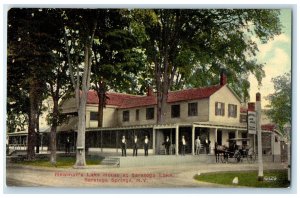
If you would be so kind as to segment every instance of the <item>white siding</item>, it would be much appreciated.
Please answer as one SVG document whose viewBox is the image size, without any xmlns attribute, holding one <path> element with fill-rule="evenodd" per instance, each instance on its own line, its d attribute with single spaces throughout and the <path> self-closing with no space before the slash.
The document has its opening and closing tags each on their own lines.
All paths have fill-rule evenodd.
<svg viewBox="0 0 300 198">
<path fill-rule="evenodd" d="M 108 106 L 104 108 L 103 113 L 103 127 L 115 127 L 118 125 L 117 118 L 117 111 L 116 107 L 112 106 Z M 86 121 L 87 119 L 86 126 L 88 128 L 93 128 L 98 127 L 98 121 L 90 120 L 90 112 L 98 112 L 98 105 L 87 105 L 86 110 Z"/>
<path fill-rule="evenodd" d="M 147 106 L 149 107 L 144 107 L 128 109 L 118 109 L 117 115 L 118 119 L 118 125 L 121 126 L 126 126 L 143 125 L 149 125 L 156 124 L 156 107 L 154 106 Z M 148 120 L 146 118 L 146 108 L 151 108 L 154 107 L 154 119 Z M 123 122 L 123 111 L 129 111 L 129 121 Z M 136 109 L 139 109 L 139 119 L 137 122 L 136 117 Z"/>
<path fill-rule="evenodd" d="M 239 123 L 240 115 L 240 108 L 241 104 L 239 100 L 236 97 L 230 90 L 227 86 L 223 86 L 223 87 L 212 95 L 211 96 L 209 102 L 209 121 L 221 123 Z M 225 115 L 223 116 L 217 115 L 216 117 L 215 112 L 215 102 L 221 102 L 225 104 L 224 108 L 225 112 Z M 228 104 L 232 104 L 237 105 L 237 114 L 236 118 L 230 117 L 228 117 Z"/>
<path fill-rule="evenodd" d="M 207 99 L 201 99 L 203 100 L 198 100 L 186 101 L 175 103 L 168 103 L 166 109 L 167 110 L 165 119 L 165 123 L 167 124 L 184 123 L 188 123 L 204 121 L 208 121 L 209 107 L 208 109 L 209 100 Z M 156 124 L 156 116 L 157 118 L 156 112 L 156 106 L 148 106 L 150 107 L 154 107 L 154 119 L 152 120 L 146 120 L 146 108 L 148 108 L 149 107 L 144 107 L 129 109 L 120 109 L 118 111 L 118 122 L 120 126 L 142 125 L 149 125 Z M 193 103 L 195 102 L 199 103 L 198 104 L 198 115 L 196 116 L 188 116 L 188 103 Z M 180 117 L 178 118 L 171 118 L 171 106 L 175 104 L 179 104 L 180 106 Z M 127 111 L 129 110 L 130 114 L 129 123 L 128 121 L 124 122 L 123 121 L 123 111 Z M 139 109 L 139 119 L 137 122 L 136 117 L 136 109 Z"/>
</svg>

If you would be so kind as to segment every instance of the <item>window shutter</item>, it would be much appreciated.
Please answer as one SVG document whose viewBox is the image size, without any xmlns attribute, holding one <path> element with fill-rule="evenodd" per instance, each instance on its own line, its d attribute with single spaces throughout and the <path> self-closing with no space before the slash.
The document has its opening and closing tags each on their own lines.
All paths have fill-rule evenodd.
<svg viewBox="0 0 300 198">
<path fill-rule="evenodd" d="M 225 115 L 225 111 L 224 107 L 225 109 L 225 104 L 223 103 L 221 103 L 221 107 L 222 111 L 221 109 L 222 115 L 223 117 Z"/>
<path fill-rule="evenodd" d="M 235 119 L 237 116 L 237 105 L 235 105 L 234 107 L 235 111 L 234 109 L 234 113 L 235 117 L 234 115 Z"/>
<path fill-rule="evenodd" d="M 228 116 L 229 118 L 231 114 L 230 109 L 230 104 L 228 104 Z"/>
<path fill-rule="evenodd" d="M 219 115 L 217 113 L 218 102 L 215 102 L 215 115 Z"/>
</svg>

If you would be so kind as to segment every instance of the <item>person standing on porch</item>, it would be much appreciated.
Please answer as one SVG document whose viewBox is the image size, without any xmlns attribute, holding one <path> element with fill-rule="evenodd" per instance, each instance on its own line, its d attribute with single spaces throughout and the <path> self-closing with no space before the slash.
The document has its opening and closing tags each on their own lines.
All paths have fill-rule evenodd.
<svg viewBox="0 0 300 198">
<path fill-rule="evenodd" d="M 144 145 L 145 156 L 148 156 L 148 150 L 149 144 L 149 140 L 147 136 L 145 136 Z"/>
<path fill-rule="evenodd" d="M 138 140 L 136 134 L 134 138 L 133 151 L 133 156 L 137 156 L 138 144 L 137 145 Z"/>
<path fill-rule="evenodd" d="M 210 151 L 209 146 L 210 148 L 210 143 L 211 143 L 209 139 L 206 138 L 205 143 L 206 154 L 209 154 L 209 149 Z"/>
<path fill-rule="evenodd" d="M 171 153 L 169 152 L 171 143 L 170 144 L 169 136 L 167 136 L 166 141 L 162 144 L 164 145 L 166 150 L 166 154 L 168 155 Z"/>
<path fill-rule="evenodd" d="M 201 143 L 198 135 L 196 140 L 195 140 L 196 154 L 197 155 L 201 154 L 200 153 Z"/>
<path fill-rule="evenodd" d="M 185 151 L 186 145 L 185 137 L 183 136 L 182 135 L 181 146 L 181 155 L 185 155 Z"/>
<path fill-rule="evenodd" d="M 71 144 L 70 139 L 71 138 L 67 137 L 66 142 L 66 148 L 65 152 L 66 154 L 70 154 L 70 148 Z"/>
<path fill-rule="evenodd" d="M 125 156 L 126 158 L 126 143 L 127 145 L 126 141 L 125 136 L 122 136 L 121 145 L 122 152 L 122 156 Z"/>
</svg>

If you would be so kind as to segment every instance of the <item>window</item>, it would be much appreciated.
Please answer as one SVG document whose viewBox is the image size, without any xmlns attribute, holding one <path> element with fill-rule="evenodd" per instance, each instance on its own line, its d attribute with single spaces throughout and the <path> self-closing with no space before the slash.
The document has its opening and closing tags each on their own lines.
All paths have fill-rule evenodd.
<svg viewBox="0 0 300 198">
<path fill-rule="evenodd" d="M 139 109 L 136 109 L 136 121 L 139 121 Z"/>
<path fill-rule="evenodd" d="M 198 114 L 198 103 L 188 103 L 188 116 L 197 116 Z"/>
<path fill-rule="evenodd" d="M 171 117 L 174 118 L 180 117 L 180 105 L 179 104 L 177 105 L 172 105 L 171 108 Z"/>
<path fill-rule="evenodd" d="M 236 118 L 237 116 L 237 105 L 229 104 L 228 105 L 228 117 L 231 117 Z"/>
<path fill-rule="evenodd" d="M 146 108 L 146 119 L 149 120 L 154 119 L 154 108 L 153 107 L 151 108 Z"/>
<path fill-rule="evenodd" d="M 98 121 L 98 112 L 90 112 L 90 120 L 93 121 Z"/>
<path fill-rule="evenodd" d="M 220 102 L 216 102 L 215 105 L 215 115 L 220 116 L 224 116 L 225 114 L 225 109 L 224 111 L 225 104 Z"/>
<path fill-rule="evenodd" d="M 130 116 L 128 109 L 127 111 L 123 111 L 123 122 L 125 122 L 129 121 L 129 114 Z"/>
</svg>

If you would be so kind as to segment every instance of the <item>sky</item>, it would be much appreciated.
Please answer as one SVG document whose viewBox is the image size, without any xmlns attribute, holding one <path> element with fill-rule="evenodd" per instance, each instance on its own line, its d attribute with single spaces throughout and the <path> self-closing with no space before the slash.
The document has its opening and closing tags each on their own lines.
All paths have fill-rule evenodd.
<svg viewBox="0 0 300 198">
<path fill-rule="evenodd" d="M 291 9 L 282 9 L 281 11 L 280 20 L 282 24 L 282 34 L 275 37 L 266 44 L 262 44 L 258 42 L 259 53 L 257 53 L 257 61 L 260 63 L 265 63 L 264 69 L 266 77 L 262 79 L 262 86 L 259 86 L 257 81 L 252 74 L 249 76 L 250 86 L 250 101 L 255 103 L 255 96 L 257 92 L 261 92 L 262 109 L 269 103 L 265 98 L 268 94 L 274 93 L 274 88 L 271 79 L 275 77 L 283 74 L 287 72 L 291 72 Z"/>
</svg>

